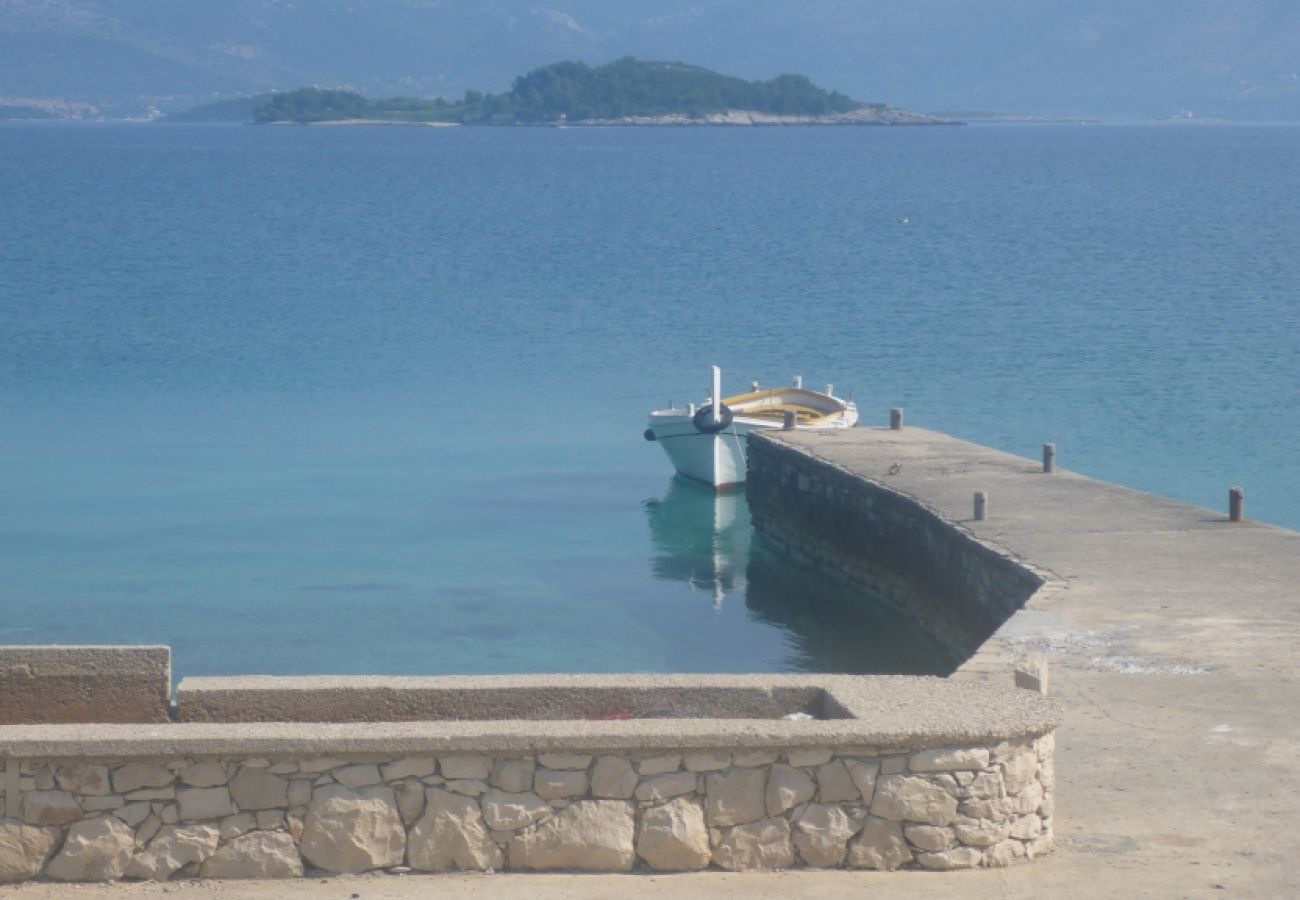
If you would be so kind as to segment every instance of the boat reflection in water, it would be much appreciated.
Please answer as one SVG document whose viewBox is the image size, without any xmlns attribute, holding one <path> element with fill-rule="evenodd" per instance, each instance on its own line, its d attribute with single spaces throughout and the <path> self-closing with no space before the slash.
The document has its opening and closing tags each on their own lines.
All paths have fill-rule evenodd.
<svg viewBox="0 0 1300 900">
<path fill-rule="evenodd" d="M 708 594 L 715 610 L 720 610 L 727 595 L 745 589 L 752 531 L 747 503 L 743 493 L 716 494 L 707 486 L 674 475 L 664 498 L 645 502 L 655 555 L 651 559 L 652 574 L 659 579 L 686 582 L 692 589 Z"/>
<path fill-rule="evenodd" d="M 722 612 L 725 602 L 741 601 L 747 618 L 783 631 L 788 652 L 782 668 L 789 671 L 948 675 L 961 662 L 910 620 L 886 606 L 878 597 L 840 584 L 815 570 L 784 561 L 754 540 L 745 492 L 715 495 L 709 488 L 675 475 L 663 497 L 644 502 L 653 544 L 652 573 L 656 579 L 681 582 L 709 598 L 715 612 Z"/>
</svg>

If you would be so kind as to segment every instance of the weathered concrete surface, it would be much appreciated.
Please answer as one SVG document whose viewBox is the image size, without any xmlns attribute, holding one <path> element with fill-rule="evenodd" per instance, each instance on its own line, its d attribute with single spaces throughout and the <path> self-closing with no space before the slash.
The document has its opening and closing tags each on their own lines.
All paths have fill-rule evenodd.
<svg viewBox="0 0 1300 900">
<path fill-rule="evenodd" d="M 690 685 L 726 697 L 726 690 L 802 697 L 811 692 L 825 693 L 827 705 L 844 717 L 810 721 L 771 719 L 635 719 L 628 721 L 559 721 L 323 722 L 176 723 L 165 725 L 0 725 L 0 756 L 33 759 L 261 755 L 281 757 L 384 754 L 390 756 L 417 756 L 458 751 L 501 756 L 514 752 L 549 751 L 654 750 L 868 746 L 876 748 L 973 745 L 1047 733 L 1060 721 L 1057 702 L 1027 691 L 936 678 L 895 676 L 777 675 L 619 675 L 620 683 L 659 690 Z M 485 684 L 496 690 L 561 689 L 577 694 L 607 685 L 611 676 L 538 676 L 426 679 L 472 695 L 472 687 Z"/>
<path fill-rule="evenodd" d="M 171 690 L 170 649 L 164 646 L 64 646 L 0 646 L 0 724 L 48 723 L 168 722 Z"/>
<path fill-rule="evenodd" d="M 295 900 L 299 898 L 344 898 L 355 895 L 368 900 L 463 900 L 607 900 L 612 897 L 628 900 L 785 900 L 794 897 L 822 900 L 860 900 L 864 897 L 896 897 L 911 900 L 950 900 L 954 897 L 999 898 L 1075 898 L 1127 900 L 1137 897 L 1201 898 L 1278 897 L 1264 885 L 1231 891 L 1213 888 L 1210 880 L 1202 887 L 1188 888 L 1186 884 L 1144 884 L 1135 889 L 1129 869 L 1109 868 L 1093 856 L 1090 869 L 1064 861 L 1058 852 L 1033 863 L 1005 869 L 964 871 L 955 873 L 803 870 L 753 873 L 708 872 L 684 874 L 573 874 L 557 873 L 406 875 L 374 874 L 289 880 L 185 881 L 164 884 L 119 882 L 109 885 L 30 883 L 4 887 L 5 900 L 255 900 Z"/>
<path fill-rule="evenodd" d="M 1044 652 L 1050 661 L 1052 693 L 1066 705 L 1067 718 L 1057 735 L 1057 851 L 1053 857 L 1016 870 L 962 874 L 961 890 L 972 895 L 1076 890 L 1095 895 L 1185 896 L 1292 896 L 1300 894 L 1300 829 L 1300 676 L 1300 534 L 1256 523 L 1230 524 L 1225 512 L 1204 510 L 1060 471 L 1044 476 L 1040 463 L 910 427 L 900 432 L 860 428 L 844 434 L 779 433 L 774 439 L 913 498 L 996 549 L 1030 564 L 1050 580 L 954 677 L 1010 684 L 1014 658 L 1029 651 Z M 989 493 L 989 519 L 972 522 L 972 494 L 979 489 Z M 1102 870 L 1117 875 L 1116 884 L 1095 881 Z M 906 883 L 908 894 L 931 881 L 925 878 Z"/>
<path fill-rule="evenodd" d="M 821 715 L 822 695 L 818 687 L 793 684 L 776 687 L 734 683 L 707 684 L 689 680 L 627 679 L 590 678 L 581 676 L 476 678 L 450 677 L 324 676 L 292 677 L 226 676 L 183 678 L 176 693 L 179 717 L 182 722 L 291 722 L 529 720 L 599 719 L 624 710 L 638 717 L 643 710 L 654 710 L 656 717 L 757 719 L 778 718 L 794 710 Z"/>
</svg>

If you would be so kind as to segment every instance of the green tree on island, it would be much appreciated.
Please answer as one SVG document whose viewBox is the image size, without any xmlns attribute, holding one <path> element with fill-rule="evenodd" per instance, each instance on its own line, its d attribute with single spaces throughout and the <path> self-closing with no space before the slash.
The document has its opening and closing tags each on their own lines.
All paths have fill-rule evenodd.
<svg viewBox="0 0 1300 900">
<path fill-rule="evenodd" d="M 295 91 L 276 95 L 267 103 L 256 108 L 253 119 L 258 122 L 292 121 L 297 122 L 333 121 L 357 118 L 368 118 L 371 111 L 370 102 L 360 94 L 345 90 L 304 88 Z"/>
</svg>

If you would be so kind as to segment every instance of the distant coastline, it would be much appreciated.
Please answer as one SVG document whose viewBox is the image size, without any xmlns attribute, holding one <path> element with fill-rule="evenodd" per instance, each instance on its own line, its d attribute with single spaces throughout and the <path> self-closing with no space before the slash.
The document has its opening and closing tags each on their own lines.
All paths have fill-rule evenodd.
<svg viewBox="0 0 1300 900">
<path fill-rule="evenodd" d="M 955 120 L 970 124 L 1011 124 L 1015 125 L 1038 124 L 1059 125 L 1063 124 L 1082 125 L 1103 125 L 1102 119 L 1078 116 L 1055 116 L 1035 114 L 985 111 L 945 111 L 933 113 L 935 117 L 946 120 Z"/>
<path fill-rule="evenodd" d="M 907 125 L 961 125 L 959 121 L 938 118 L 888 106 L 864 106 L 850 112 L 819 115 L 780 115 L 748 110 L 732 110 L 695 117 L 679 114 L 652 116 L 629 116 L 607 119 L 588 119 L 570 123 L 575 127 L 592 127 L 680 126 L 685 127 L 718 126 L 802 126 Z"/>
<path fill-rule="evenodd" d="M 965 125 L 961 121 L 929 116 L 891 107 L 867 108 L 855 112 L 818 116 L 794 115 L 776 115 L 747 110 L 732 110 L 695 117 L 679 114 L 652 116 L 630 116 L 607 119 L 584 119 L 571 122 L 563 120 L 535 123 L 468 123 L 391 119 L 354 118 L 308 122 L 274 121 L 262 124 L 277 126 L 302 125 L 328 127 L 396 126 L 401 127 L 437 127 L 488 126 L 581 128 L 604 127 L 768 127 L 894 125 L 919 126 Z"/>
<path fill-rule="evenodd" d="M 374 126 L 456 128 L 462 123 L 450 122 L 409 120 L 395 119 L 376 119 L 352 118 L 306 122 L 282 121 L 274 121 L 260 124 L 279 126 L 307 125 L 315 127 L 365 127 Z"/>
</svg>

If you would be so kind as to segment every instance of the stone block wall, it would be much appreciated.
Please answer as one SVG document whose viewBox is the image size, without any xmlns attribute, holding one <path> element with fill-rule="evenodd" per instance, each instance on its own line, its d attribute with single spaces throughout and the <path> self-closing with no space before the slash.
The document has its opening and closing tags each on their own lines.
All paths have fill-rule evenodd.
<svg viewBox="0 0 1300 900">
<path fill-rule="evenodd" d="M 0 821 L 0 882 L 42 877 L 58 881 L 157 880 L 187 876 L 272 878 L 378 869 L 656 871 L 780 869 L 797 866 L 862 869 L 999 867 L 1032 858 L 1052 848 L 1054 739 L 1048 734 L 990 745 L 906 750 L 851 747 L 535 753 L 271 758 L 15 759 L 5 762 L 5 818 Z"/>
<path fill-rule="evenodd" d="M 749 437 L 747 497 L 755 530 L 763 544 L 789 559 L 809 566 L 879 598 L 920 623 L 959 659 L 968 657 L 1043 585 L 1044 579 L 1026 566 L 980 543 L 964 530 L 914 499 L 780 442 L 780 438 L 754 433 Z"/>
</svg>

